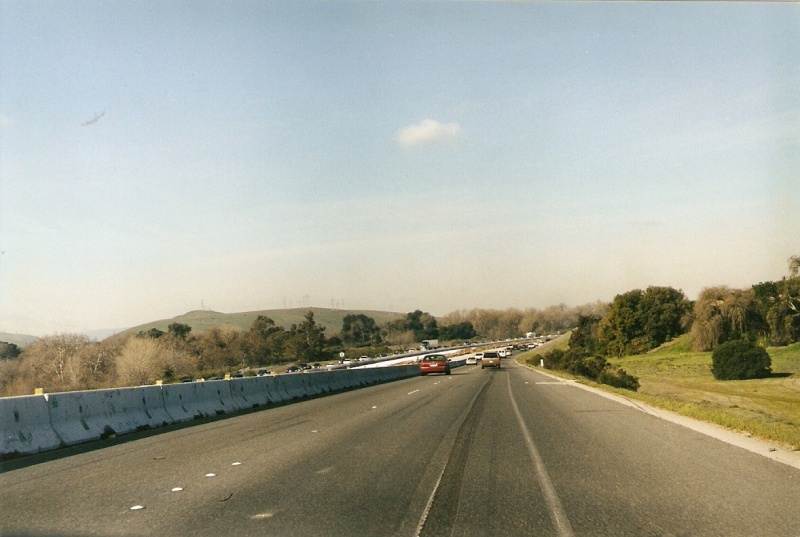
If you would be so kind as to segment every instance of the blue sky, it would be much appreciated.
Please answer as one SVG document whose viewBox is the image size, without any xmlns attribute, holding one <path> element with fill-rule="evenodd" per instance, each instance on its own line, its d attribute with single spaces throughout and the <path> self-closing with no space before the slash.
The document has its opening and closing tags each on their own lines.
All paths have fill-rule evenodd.
<svg viewBox="0 0 800 537">
<path fill-rule="evenodd" d="M 656 284 L 680 288 L 692 299 L 707 285 L 747 286 L 787 275 L 787 258 L 800 254 L 800 5 L 737 3 L 357 2 L 5 1 L 0 11 L 0 331 L 38 335 L 126 327 L 204 307 L 225 312 L 304 306 L 410 311 L 418 308 L 441 316 L 456 309 L 579 305 Z"/>
</svg>

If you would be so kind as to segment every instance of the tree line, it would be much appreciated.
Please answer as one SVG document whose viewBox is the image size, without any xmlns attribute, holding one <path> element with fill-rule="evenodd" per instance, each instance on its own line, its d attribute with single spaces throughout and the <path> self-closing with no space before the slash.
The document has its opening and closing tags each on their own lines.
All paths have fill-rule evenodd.
<svg viewBox="0 0 800 537">
<path fill-rule="evenodd" d="M 636 289 L 617 295 L 608 307 L 605 315 L 581 315 L 571 336 L 568 350 L 556 350 L 544 356 L 546 367 L 566 370 L 601 382 L 631 389 L 638 388 L 638 380 L 619 369 L 610 371 L 606 358 L 645 353 L 687 332 L 694 351 L 714 351 L 712 372 L 717 379 L 755 378 L 769 374 L 769 358 L 763 347 L 786 345 L 800 341 L 800 256 L 792 256 L 789 260 L 790 275 L 778 281 L 762 282 L 745 289 L 734 289 L 724 286 L 709 287 L 702 290 L 697 300 L 691 302 L 679 289 L 650 286 L 646 290 Z"/>
<path fill-rule="evenodd" d="M 598 302 L 572 308 L 562 304 L 543 309 L 459 310 L 439 318 L 418 309 L 381 326 L 364 314 L 346 315 L 340 333 L 327 337 L 309 310 L 302 323 L 283 328 L 268 317 L 259 316 L 247 330 L 223 325 L 195 334 L 189 325 L 173 322 L 166 332 L 157 329 L 95 341 L 78 334 L 60 334 L 41 338 L 23 349 L 0 341 L 0 396 L 25 395 L 40 387 L 50 392 L 139 385 L 161 380 L 172 382 L 184 377 L 203 377 L 254 367 L 267 367 L 290 362 L 321 362 L 338 358 L 340 352 L 352 357 L 362 354 L 375 355 L 417 346 L 425 338 L 453 342 L 515 338 L 529 333 L 550 334 L 573 330 L 568 351 L 550 356 L 551 365 L 597 378 L 605 376 L 612 382 L 634 385 L 623 373 L 608 371 L 606 358 L 644 353 L 678 336 L 689 332 L 693 350 L 710 351 L 729 341 L 744 341 L 761 346 L 784 345 L 800 341 L 800 255 L 789 258 L 790 276 L 740 289 L 718 286 L 703 289 L 696 301 L 691 301 L 678 289 L 654 286 L 618 294 L 610 304 Z"/>
<path fill-rule="evenodd" d="M 562 304 L 541 310 L 474 310 L 454 312 L 438 319 L 430 313 L 417 310 L 382 325 L 363 313 L 344 316 L 341 332 L 330 336 L 325 334 L 325 328 L 317 324 L 310 310 L 302 322 L 284 329 L 267 316 L 258 316 L 247 330 L 222 325 L 196 334 L 188 324 L 173 323 L 164 331 L 153 328 L 139 333 L 113 336 L 97 342 L 81 334 L 60 334 L 44 337 L 21 349 L 13 344 L 0 342 L 0 396 L 31 394 L 36 387 L 50 392 L 93 389 L 149 384 L 157 380 L 176 382 L 185 377 L 205 378 L 248 368 L 273 367 L 281 364 L 325 362 L 338 359 L 341 352 L 351 359 L 364 354 L 373 356 L 417 347 L 425 338 L 456 342 L 519 337 L 528 332 L 555 332 L 571 329 L 581 313 L 601 311 L 605 305 L 597 304 L 572 308 Z"/>
</svg>

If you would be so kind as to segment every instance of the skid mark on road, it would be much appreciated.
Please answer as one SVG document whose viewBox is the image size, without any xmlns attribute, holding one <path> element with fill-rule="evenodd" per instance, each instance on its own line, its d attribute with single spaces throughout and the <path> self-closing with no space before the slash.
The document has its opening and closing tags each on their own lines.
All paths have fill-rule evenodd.
<svg viewBox="0 0 800 537">
<path fill-rule="evenodd" d="M 491 383 L 491 378 L 484 385 L 470 406 L 469 412 L 457 431 L 456 438 L 445 465 L 434 487 L 417 528 L 415 536 L 449 534 L 453 526 L 459 506 L 461 488 L 465 469 L 475 433 L 477 423 L 482 411 L 485 402 L 487 390 Z"/>
<path fill-rule="evenodd" d="M 512 406 L 525 439 L 526 445 L 547 505 L 549 514 L 559 536 L 564 537 L 572 537 L 574 534 L 569 521 L 565 513 L 540 454 L 534 442 L 531 434 L 524 420 L 514 397 L 511 385 L 510 376 L 507 376 L 508 390 Z"/>
</svg>

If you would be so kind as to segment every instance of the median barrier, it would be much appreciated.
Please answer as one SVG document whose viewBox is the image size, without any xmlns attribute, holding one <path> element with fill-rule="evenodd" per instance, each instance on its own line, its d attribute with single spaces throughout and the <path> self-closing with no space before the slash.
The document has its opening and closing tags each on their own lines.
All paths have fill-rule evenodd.
<svg viewBox="0 0 800 537">
<path fill-rule="evenodd" d="M 190 383 L 170 384 L 162 387 L 162 397 L 165 410 L 170 417 L 177 423 L 199 419 L 210 416 L 215 414 L 212 406 L 198 400 L 197 391 L 196 387 L 201 382 L 188 382 Z"/>
<path fill-rule="evenodd" d="M 0 398 L 0 456 L 27 455 L 149 428 L 231 413 L 240 410 L 327 393 L 332 393 L 418 375 L 418 367 L 412 365 L 352 370 L 344 369 L 313 373 L 239 379 L 228 381 L 206 381 L 156 386 L 62 393 L 6 398 Z"/>
<path fill-rule="evenodd" d="M 306 388 L 303 384 L 303 374 L 299 373 L 295 373 L 293 374 L 283 374 L 276 377 L 276 383 L 278 386 L 279 391 L 283 391 L 287 394 L 288 400 L 304 398 L 308 395 Z"/>
<path fill-rule="evenodd" d="M 204 402 L 212 408 L 215 415 L 219 415 L 231 413 L 239 409 L 234 400 L 231 390 L 231 382 L 237 382 L 241 379 L 233 380 L 218 380 L 195 383 L 197 390 L 198 401 Z"/>
<path fill-rule="evenodd" d="M 372 385 L 381 382 L 381 374 L 380 370 L 385 368 L 378 367 L 376 368 L 372 368 L 364 369 L 367 384 Z"/>
<path fill-rule="evenodd" d="M 389 366 L 378 369 L 378 381 L 383 383 L 384 382 L 388 382 L 396 379 L 397 372 L 394 367 Z"/>
<path fill-rule="evenodd" d="M 55 393 L 48 395 L 49 412 L 52 428 L 66 446 L 128 433 L 139 429 L 140 418 L 136 416 L 137 406 L 131 393 L 123 395 L 119 389 Z"/>
<path fill-rule="evenodd" d="M 136 397 L 140 397 L 143 407 L 142 411 L 145 417 L 142 420 L 142 425 L 153 428 L 173 423 L 174 419 L 165 411 L 163 396 L 162 394 L 163 390 L 162 386 L 145 386 L 138 388 L 128 388 L 123 390 L 130 390 Z"/>
<path fill-rule="evenodd" d="M 261 377 L 263 389 L 272 403 L 279 403 L 287 400 L 288 395 L 280 393 L 277 386 L 277 377 L 273 376 L 269 376 L 267 377 Z"/>
<path fill-rule="evenodd" d="M 346 369 L 343 376 L 345 389 L 352 389 L 356 388 L 358 384 L 357 385 L 356 379 L 351 369 Z"/>
<path fill-rule="evenodd" d="M 252 377 L 248 378 L 239 379 L 235 382 L 231 381 L 230 390 L 237 407 L 241 409 L 254 408 L 267 405 L 273 402 L 267 389 L 266 382 L 263 382 L 269 377 Z"/>
<path fill-rule="evenodd" d="M 12 397 L 0 399 L 0 432 L 2 436 L 0 440 L 0 455 L 4 456 L 13 455 L 28 455 L 51 450 L 60 447 L 61 441 L 52 428 L 50 418 L 47 400 L 42 394 L 32 396 Z"/>
<path fill-rule="evenodd" d="M 306 384 L 307 390 L 309 396 L 315 396 L 326 393 L 331 392 L 330 382 L 330 378 L 327 372 L 316 372 L 305 375 L 304 379 Z"/>
<path fill-rule="evenodd" d="M 400 372 L 399 366 L 388 366 L 390 367 L 381 368 L 380 371 L 379 382 L 389 382 L 393 381 L 397 379 Z"/>
<path fill-rule="evenodd" d="M 351 371 L 356 387 L 364 387 L 370 385 L 368 370 L 362 368 L 351 370 Z"/>
<path fill-rule="evenodd" d="M 349 383 L 347 379 L 347 369 L 336 369 L 328 372 L 329 383 L 333 390 L 334 391 L 342 391 L 347 389 Z"/>
</svg>

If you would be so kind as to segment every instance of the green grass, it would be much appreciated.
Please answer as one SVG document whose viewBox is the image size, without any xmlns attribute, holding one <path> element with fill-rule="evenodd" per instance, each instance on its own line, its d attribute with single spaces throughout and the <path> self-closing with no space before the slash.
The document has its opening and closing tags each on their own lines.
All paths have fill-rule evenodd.
<svg viewBox="0 0 800 537">
<path fill-rule="evenodd" d="M 640 379 L 640 388 L 638 393 L 592 384 L 648 404 L 786 445 L 800 451 L 800 344 L 767 349 L 772 361 L 773 376 L 769 378 L 743 381 L 717 381 L 711 373 L 711 353 L 691 351 L 688 338 L 684 336 L 646 354 L 608 360 L 612 366 L 618 366 Z"/>
</svg>

